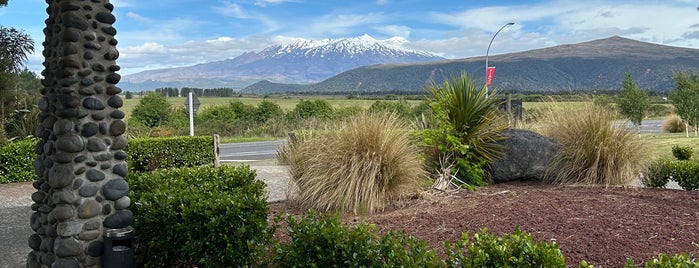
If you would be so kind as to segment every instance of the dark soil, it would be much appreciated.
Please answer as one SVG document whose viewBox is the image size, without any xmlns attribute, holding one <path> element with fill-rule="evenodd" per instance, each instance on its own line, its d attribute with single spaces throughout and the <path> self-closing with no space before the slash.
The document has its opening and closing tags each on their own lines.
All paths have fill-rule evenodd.
<svg viewBox="0 0 699 268">
<path fill-rule="evenodd" d="M 660 253 L 670 254 L 689 253 L 699 257 L 699 192 L 667 189 L 584 186 L 556 186 L 530 182 L 517 182 L 484 187 L 476 191 L 457 191 L 449 192 L 427 191 L 412 199 L 401 201 L 379 213 L 361 217 L 346 214 L 343 220 L 350 224 L 362 220 L 376 224 L 380 231 L 403 230 L 408 234 L 426 241 L 436 250 L 441 251 L 444 241 L 454 241 L 460 238 L 462 232 L 467 231 L 472 234 L 484 228 L 497 235 L 513 232 L 517 226 L 531 234 L 534 240 L 558 243 L 568 265 L 576 267 L 582 259 L 597 267 L 623 267 L 628 257 L 639 264 Z M 303 210 L 295 206 L 292 201 L 270 204 L 270 214 L 286 213 L 299 214 Z"/>
</svg>

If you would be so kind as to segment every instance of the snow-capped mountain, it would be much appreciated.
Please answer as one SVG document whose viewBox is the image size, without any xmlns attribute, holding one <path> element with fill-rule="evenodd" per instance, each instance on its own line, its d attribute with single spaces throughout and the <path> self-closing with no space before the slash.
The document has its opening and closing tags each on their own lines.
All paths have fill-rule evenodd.
<svg viewBox="0 0 699 268">
<path fill-rule="evenodd" d="M 404 49 L 404 45 L 409 42 L 403 38 L 397 37 L 381 40 L 377 40 L 367 34 L 360 37 L 341 39 L 305 40 L 290 44 L 269 47 L 259 52 L 247 52 L 235 58 L 216 62 L 207 63 L 186 67 L 155 70 L 147 71 L 125 76 L 119 85 L 126 90 L 136 90 L 151 89 L 159 84 L 163 86 L 194 87 L 228 87 L 241 88 L 261 80 L 289 83 L 309 83 L 318 82 L 348 70 L 363 66 L 378 64 L 395 64 L 425 62 L 443 60 L 443 58 L 427 52 Z"/>
</svg>

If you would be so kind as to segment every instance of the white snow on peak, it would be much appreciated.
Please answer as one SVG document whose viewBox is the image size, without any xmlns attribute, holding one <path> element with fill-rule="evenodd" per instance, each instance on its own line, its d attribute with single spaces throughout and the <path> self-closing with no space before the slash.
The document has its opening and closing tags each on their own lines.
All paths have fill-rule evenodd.
<svg viewBox="0 0 699 268">
<path fill-rule="evenodd" d="M 261 53 L 269 55 L 282 55 L 287 54 L 322 55 L 333 52 L 340 53 L 345 53 L 351 56 L 355 54 L 359 54 L 370 51 L 379 51 L 383 54 L 419 54 L 425 56 L 437 56 L 427 52 L 406 49 L 404 45 L 410 42 L 402 37 L 394 37 L 382 40 L 378 40 L 367 34 L 365 34 L 357 37 L 336 39 L 323 39 L 319 40 L 303 39 L 294 43 L 267 48 Z"/>
</svg>

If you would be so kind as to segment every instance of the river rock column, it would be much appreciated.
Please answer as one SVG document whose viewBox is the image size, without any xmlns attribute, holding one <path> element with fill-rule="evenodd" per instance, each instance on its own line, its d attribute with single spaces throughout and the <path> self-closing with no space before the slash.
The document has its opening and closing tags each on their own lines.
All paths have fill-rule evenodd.
<svg viewBox="0 0 699 268">
<path fill-rule="evenodd" d="M 132 223 L 132 213 L 128 209 L 130 201 L 127 195 L 129 187 L 124 178 L 127 174 L 126 153 L 122 150 L 126 147 L 124 113 L 118 109 L 124 104 L 118 94 L 122 90 L 116 86 L 121 76 L 116 73 L 120 68 L 115 61 L 119 55 L 116 47 L 113 7 L 108 0 L 45 0 L 48 4 L 44 46 L 44 63 L 42 96 L 39 105 L 41 111 L 36 135 L 41 138 L 35 149 L 39 156 L 33 165 L 40 179 L 33 184 L 37 190 L 32 196 L 34 212 L 30 219 L 31 228 L 36 232 L 28 238 L 29 245 L 33 250 L 28 256 L 27 267 L 100 267 L 103 254 L 103 235 L 106 229 L 126 228 Z"/>
</svg>

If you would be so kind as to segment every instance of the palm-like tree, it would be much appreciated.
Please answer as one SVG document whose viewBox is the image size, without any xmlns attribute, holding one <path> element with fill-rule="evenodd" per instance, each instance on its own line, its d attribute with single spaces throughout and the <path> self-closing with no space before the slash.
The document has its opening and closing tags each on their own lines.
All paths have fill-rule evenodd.
<svg viewBox="0 0 699 268">
<path fill-rule="evenodd" d="M 29 35 L 12 27 L 8 28 L 0 26 L 0 71 L 7 73 L 19 73 L 24 66 L 24 62 L 28 60 L 28 55 L 34 51 L 34 43 Z"/>
</svg>

